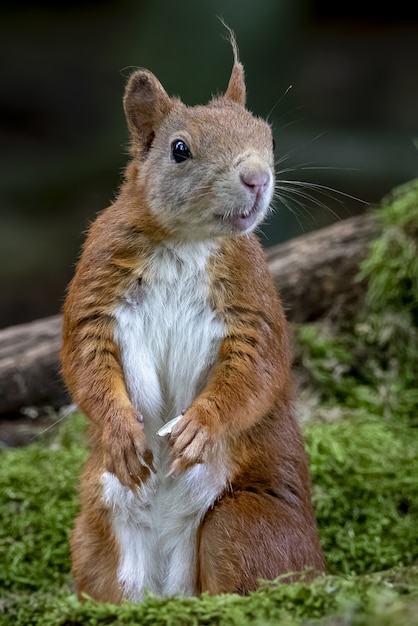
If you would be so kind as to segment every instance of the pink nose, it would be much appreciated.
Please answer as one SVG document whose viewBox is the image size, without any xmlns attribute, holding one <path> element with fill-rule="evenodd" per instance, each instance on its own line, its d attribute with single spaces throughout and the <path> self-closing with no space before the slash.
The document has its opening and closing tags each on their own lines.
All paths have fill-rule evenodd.
<svg viewBox="0 0 418 626">
<path fill-rule="evenodd" d="M 241 182 L 252 192 L 256 195 L 265 190 L 268 184 L 269 180 L 269 173 L 266 171 L 255 170 L 242 173 L 240 175 Z"/>
</svg>

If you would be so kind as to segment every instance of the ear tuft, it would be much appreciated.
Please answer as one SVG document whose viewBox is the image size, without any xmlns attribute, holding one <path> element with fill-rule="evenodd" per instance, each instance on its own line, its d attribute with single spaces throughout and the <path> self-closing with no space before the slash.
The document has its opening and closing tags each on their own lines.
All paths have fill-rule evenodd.
<svg viewBox="0 0 418 626">
<path fill-rule="evenodd" d="M 232 30 L 226 23 L 221 20 L 225 28 L 228 30 L 230 43 L 233 51 L 234 59 L 234 63 L 228 85 L 227 89 L 224 95 L 225 98 L 243 106 L 245 106 L 246 100 L 246 90 L 244 72 L 243 66 L 239 60 L 238 49 L 234 32 Z"/>
<path fill-rule="evenodd" d="M 144 150 L 148 150 L 152 141 L 156 129 L 170 111 L 173 105 L 172 101 L 169 97 L 161 84 L 153 74 L 147 70 L 138 70 L 132 74 L 126 87 L 123 103 L 128 126 L 133 139 L 139 141 Z"/>
</svg>

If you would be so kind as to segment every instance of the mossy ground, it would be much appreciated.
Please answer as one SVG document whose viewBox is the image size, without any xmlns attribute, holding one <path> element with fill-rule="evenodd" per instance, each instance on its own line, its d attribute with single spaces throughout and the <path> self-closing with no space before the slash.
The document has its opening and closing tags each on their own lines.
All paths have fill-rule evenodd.
<svg viewBox="0 0 418 626">
<path fill-rule="evenodd" d="M 68 535 L 78 508 L 77 484 L 80 468 L 86 456 L 83 437 L 84 417 L 75 414 L 67 418 L 57 434 L 24 449 L 2 451 L 0 469 L 0 624 L 7 626 L 66 626 L 114 624 L 186 625 L 211 624 L 287 624 L 418 626 L 418 427 L 416 376 L 418 367 L 418 185 L 416 181 L 396 191 L 384 204 L 377 216 L 382 225 L 382 236 L 374 244 L 360 274 L 369 284 L 367 300 L 353 323 L 330 327 L 325 323 L 295 328 L 297 363 L 310 381 L 308 394 L 315 399 L 310 422 L 303 427 L 310 460 L 314 501 L 321 538 L 328 564 L 329 574 L 309 583 L 287 585 L 266 583 L 247 598 L 230 595 L 183 600 L 148 597 L 142 605 L 125 604 L 121 607 L 91 602 L 81 604 L 76 600 L 69 571 Z"/>
</svg>

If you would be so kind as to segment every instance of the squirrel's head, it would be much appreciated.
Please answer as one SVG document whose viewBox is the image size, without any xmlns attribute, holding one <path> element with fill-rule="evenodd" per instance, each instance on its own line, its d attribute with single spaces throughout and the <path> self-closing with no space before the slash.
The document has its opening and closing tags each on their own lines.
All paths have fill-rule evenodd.
<svg viewBox="0 0 418 626">
<path fill-rule="evenodd" d="M 202 240 L 225 236 L 246 234 L 255 228 L 265 216 L 271 201 L 274 185 L 273 139 L 270 127 L 265 121 L 256 117 L 245 108 L 246 92 L 243 66 L 239 61 L 234 35 L 230 33 L 234 56 L 234 66 L 225 93 L 212 99 L 206 106 L 187 107 L 179 99 L 170 98 L 157 78 L 147 70 L 138 70 L 129 78 L 124 97 L 124 107 L 131 138 L 131 150 L 136 166 L 133 170 L 137 187 L 145 194 L 148 207 L 167 232 L 175 239 Z"/>
</svg>

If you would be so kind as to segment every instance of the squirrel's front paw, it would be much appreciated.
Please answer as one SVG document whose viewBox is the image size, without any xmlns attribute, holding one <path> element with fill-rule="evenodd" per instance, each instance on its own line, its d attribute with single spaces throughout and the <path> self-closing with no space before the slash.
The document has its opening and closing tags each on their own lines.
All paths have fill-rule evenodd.
<svg viewBox="0 0 418 626">
<path fill-rule="evenodd" d="M 169 474 L 182 473 L 194 465 L 207 461 L 211 450 L 214 444 L 214 439 L 206 425 L 203 425 L 199 419 L 199 413 L 193 406 L 179 419 L 173 423 L 170 435 L 170 449 L 173 461 Z"/>
<path fill-rule="evenodd" d="M 102 441 L 104 453 L 104 461 L 106 470 L 113 474 L 117 477 L 121 484 L 128 487 L 133 491 L 143 483 L 150 477 L 151 471 L 155 472 L 153 464 L 153 454 L 146 444 L 145 436 L 142 427 L 140 417 L 133 419 L 122 421 L 115 425 L 109 426 L 103 430 Z"/>
</svg>

